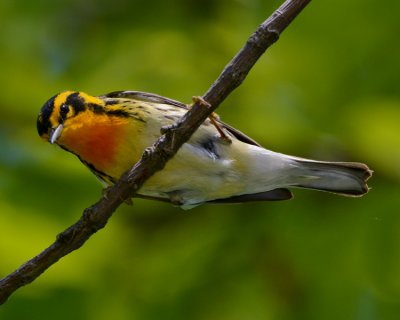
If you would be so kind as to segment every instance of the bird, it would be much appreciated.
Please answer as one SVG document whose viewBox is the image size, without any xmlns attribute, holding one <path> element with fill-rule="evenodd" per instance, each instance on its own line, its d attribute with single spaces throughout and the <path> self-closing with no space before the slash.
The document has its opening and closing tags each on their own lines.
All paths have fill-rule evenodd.
<svg viewBox="0 0 400 320">
<path fill-rule="evenodd" d="M 304 188 L 330 192 L 341 195 L 359 197 L 370 191 L 366 181 L 371 177 L 372 172 L 367 165 L 359 162 L 341 162 L 319 161 L 283 154 L 266 149 L 254 140 L 235 128 L 221 121 L 216 114 L 206 119 L 190 138 L 167 163 L 163 169 L 157 172 L 144 183 L 135 196 L 141 198 L 164 201 L 188 209 L 204 203 L 242 203 L 258 201 L 286 200 L 292 198 L 292 193 L 288 188 Z M 131 168 L 139 160 L 145 149 L 154 143 L 160 137 L 162 128 L 174 125 L 189 109 L 190 105 L 152 93 L 136 91 L 116 91 L 96 97 L 80 91 L 63 91 L 50 98 L 42 107 L 37 118 L 37 130 L 40 137 L 77 156 L 82 163 L 89 168 L 106 188 L 115 184 L 124 172 Z"/>
</svg>

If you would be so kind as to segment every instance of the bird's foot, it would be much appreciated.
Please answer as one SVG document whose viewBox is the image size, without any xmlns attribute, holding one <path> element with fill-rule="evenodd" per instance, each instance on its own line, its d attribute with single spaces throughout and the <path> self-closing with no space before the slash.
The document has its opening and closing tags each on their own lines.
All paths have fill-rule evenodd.
<svg viewBox="0 0 400 320">
<path fill-rule="evenodd" d="M 215 112 L 211 112 L 213 113 L 208 117 L 212 125 L 215 127 L 219 134 L 222 141 L 227 144 L 231 144 L 232 142 L 231 138 L 226 134 L 221 126 L 217 121 L 219 120 L 219 117 Z M 200 96 L 193 96 L 191 100 L 195 103 L 197 103 L 201 106 L 209 108 L 212 106 Z"/>
</svg>

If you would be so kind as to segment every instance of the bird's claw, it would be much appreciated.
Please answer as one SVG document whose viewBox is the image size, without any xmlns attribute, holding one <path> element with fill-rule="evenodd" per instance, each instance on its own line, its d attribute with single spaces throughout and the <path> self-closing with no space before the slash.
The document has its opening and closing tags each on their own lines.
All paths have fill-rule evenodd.
<svg viewBox="0 0 400 320">
<path fill-rule="evenodd" d="M 232 142 L 231 138 L 225 133 L 223 129 L 218 123 L 219 117 L 216 113 L 212 112 L 212 114 L 208 117 L 213 126 L 215 127 L 219 134 L 222 141 L 227 144 L 231 144 Z M 192 99 L 193 103 L 196 103 L 203 107 L 211 108 L 211 104 L 206 101 L 203 97 L 199 96 L 193 96 Z"/>
<path fill-rule="evenodd" d="M 211 107 L 211 104 L 206 101 L 203 97 L 199 96 L 193 96 L 192 99 L 193 103 L 196 103 L 200 105 L 201 106 L 209 108 Z"/>
</svg>

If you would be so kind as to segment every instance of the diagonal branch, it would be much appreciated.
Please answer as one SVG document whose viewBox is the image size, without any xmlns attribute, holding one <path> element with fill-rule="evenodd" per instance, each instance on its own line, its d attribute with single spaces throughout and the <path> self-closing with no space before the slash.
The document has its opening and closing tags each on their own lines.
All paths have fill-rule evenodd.
<svg viewBox="0 0 400 320">
<path fill-rule="evenodd" d="M 123 201 L 133 196 L 150 176 L 164 167 L 166 163 L 190 137 L 203 122 L 245 78 L 255 63 L 268 47 L 278 40 L 281 33 L 311 0 L 287 0 L 253 33 L 239 52 L 226 67 L 202 98 L 211 106 L 206 106 L 199 101 L 195 103 L 192 107 L 173 128 L 168 129 L 158 140 L 154 145 L 146 149 L 142 157 L 136 165 L 124 174 L 114 187 L 110 188 L 105 196 L 92 206 L 84 210 L 81 218 L 73 225 L 58 235 L 56 241 L 42 252 L 21 266 L 17 270 L 0 280 L 0 304 L 5 303 L 10 295 L 19 288 L 32 282 L 48 268 L 69 253 L 81 247 L 92 235 L 105 226 L 108 220 Z"/>
</svg>

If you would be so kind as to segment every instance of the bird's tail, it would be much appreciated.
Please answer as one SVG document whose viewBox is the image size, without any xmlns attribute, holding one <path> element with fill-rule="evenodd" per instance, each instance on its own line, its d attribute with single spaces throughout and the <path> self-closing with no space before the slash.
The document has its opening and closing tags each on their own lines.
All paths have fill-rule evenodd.
<svg viewBox="0 0 400 320">
<path fill-rule="evenodd" d="M 362 163 L 352 162 L 324 162 L 292 157 L 292 160 L 296 161 L 297 173 L 297 182 L 293 186 L 332 192 L 339 194 L 350 196 L 360 196 L 368 192 L 367 180 L 371 177 L 372 173 L 368 166 Z"/>
</svg>

